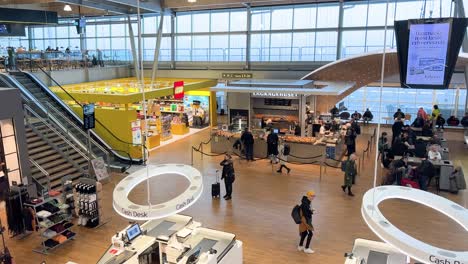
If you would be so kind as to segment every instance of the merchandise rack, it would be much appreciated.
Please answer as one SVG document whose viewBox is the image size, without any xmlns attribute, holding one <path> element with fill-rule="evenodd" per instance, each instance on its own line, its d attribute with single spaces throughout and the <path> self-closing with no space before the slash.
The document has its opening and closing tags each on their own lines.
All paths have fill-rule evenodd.
<svg viewBox="0 0 468 264">
<path fill-rule="evenodd" d="M 65 214 L 66 218 L 60 220 L 47 227 L 43 227 L 38 223 L 43 222 L 39 219 L 44 219 L 37 215 L 37 209 L 38 207 L 53 201 L 57 201 L 57 197 L 45 198 L 41 203 L 35 204 L 26 203 L 23 205 L 33 208 L 36 217 L 35 217 L 38 224 L 41 240 L 41 246 L 33 249 L 33 253 L 34 252 L 46 255 L 48 254 L 50 250 L 54 249 L 64 244 L 70 240 L 72 240 L 77 236 L 75 234 L 62 243 L 60 243 L 52 247 L 49 247 L 45 244 L 47 240 L 52 239 L 45 236 L 44 237 L 44 233 L 54 226 L 58 225 L 70 220 L 72 218 L 71 214 L 63 213 L 62 209 L 59 208 L 59 211 L 53 213 L 45 219 L 49 219 L 49 218 L 60 213 Z M 54 236 L 56 236 L 70 229 L 74 225 L 71 225 L 60 233 L 58 233 Z"/>
</svg>

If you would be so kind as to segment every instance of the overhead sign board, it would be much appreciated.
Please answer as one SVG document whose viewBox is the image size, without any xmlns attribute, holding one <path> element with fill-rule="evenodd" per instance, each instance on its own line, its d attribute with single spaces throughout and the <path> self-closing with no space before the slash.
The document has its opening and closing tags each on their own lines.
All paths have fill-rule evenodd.
<svg viewBox="0 0 468 264">
<path fill-rule="evenodd" d="M 225 79 L 249 79 L 253 78 L 253 74 L 251 73 L 222 73 L 222 78 Z"/>
</svg>

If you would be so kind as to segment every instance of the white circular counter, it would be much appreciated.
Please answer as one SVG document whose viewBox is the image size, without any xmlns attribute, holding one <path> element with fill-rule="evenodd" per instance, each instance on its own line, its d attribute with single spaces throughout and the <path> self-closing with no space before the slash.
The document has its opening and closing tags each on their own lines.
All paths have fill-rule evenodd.
<svg viewBox="0 0 468 264">
<path fill-rule="evenodd" d="M 143 168 L 129 175 L 119 182 L 115 188 L 113 194 L 113 206 L 115 211 L 123 217 L 134 220 L 146 220 L 163 218 L 177 213 L 188 208 L 199 199 L 203 191 L 203 184 L 201 172 L 191 166 L 182 164 L 162 164 L 160 165 L 148 165 L 148 168 Z M 133 203 L 127 197 L 133 189 L 141 183 L 149 178 L 153 178 L 168 174 L 176 174 L 185 177 L 189 182 L 189 186 L 184 192 L 173 199 L 163 203 L 151 205 L 141 205 Z M 154 192 L 164 192 L 164 186 L 147 191 Z"/>
<path fill-rule="evenodd" d="M 468 232 L 468 210 L 461 206 L 449 200 L 429 192 L 402 186 L 380 186 L 366 192 L 363 198 L 361 210 L 364 219 L 373 232 L 383 240 L 398 249 L 402 252 L 414 259 L 426 263 L 437 263 L 468 264 L 468 251 L 459 252 L 446 250 L 432 246 L 416 239 L 403 232 L 388 221 L 382 214 L 378 207 L 381 202 L 392 199 L 402 199 L 418 203 L 429 207 L 449 217 L 459 224 Z M 448 236 L 443 239 L 450 239 L 450 234 L 445 234 Z M 417 221 L 417 219 L 408 219 L 408 221 Z M 431 233 L 431 230 L 426 231 Z"/>
</svg>

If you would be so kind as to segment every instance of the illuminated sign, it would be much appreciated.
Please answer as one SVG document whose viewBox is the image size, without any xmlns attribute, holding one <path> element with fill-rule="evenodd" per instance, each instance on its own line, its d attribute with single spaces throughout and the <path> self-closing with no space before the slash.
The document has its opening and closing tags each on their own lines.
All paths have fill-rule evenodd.
<svg viewBox="0 0 468 264">
<path fill-rule="evenodd" d="M 251 95 L 259 97 L 298 97 L 298 94 L 290 93 L 280 93 L 262 92 L 255 92 Z"/>
<path fill-rule="evenodd" d="M 174 82 L 174 99 L 179 100 L 184 98 L 184 81 L 176 81 L 178 82 Z"/>
<path fill-rule="evenodd" d="M 253 74 L 251 73 L 222 73 L 222 78 L 227 79 L 249 79 L 253 78 Z"/>
</svg>

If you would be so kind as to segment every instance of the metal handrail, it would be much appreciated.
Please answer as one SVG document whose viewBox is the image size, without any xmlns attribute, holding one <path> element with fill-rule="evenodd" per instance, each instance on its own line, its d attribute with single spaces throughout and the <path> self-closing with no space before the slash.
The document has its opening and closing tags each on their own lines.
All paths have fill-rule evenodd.
<svg viewBox="0 0 468 264">
<path fill-rule="evenodd" d="M 95 121 L 97 123 L 108 133 L 115 139 L 120 142 L 129 146 L 135 146 L 142 147 L 147 151 L 146 145 L 142 144 L 134 144 L 123 140 L 118 137 L 96 118 Z M 52 81 L 63 91 L 77 104 L 81 107 L 83 106 L 70 94 L 53 78 L 41 67 L 39 66 L 37 67 Z M 65 105 L 64 104 L 61 99 L 58 98 L 52 91 L 48 90 L 45 91 L 50 95 L 56 99 L 56 101 L 63 105 Z M 29 76 L 33 78 L 35 82 L 39 82 L 38 81 L 37 77 L 31 74 L 27 73 L 28 75 Z M 111 150 L 116 150 L 109 146 L 103 139 L 102 143 Z M 117 153 L 112 153 L 115 155 L 123 159 L 127 159 L 121 155 Z M 91 132 L 94 136 L 99 137 L 96 132 L 95 133 L 92 129 Z M 78 120 L 80 120 L 72 110 L 71 112 L 73 115 Z M 125 154 L 130 155 L 127 151 L 117 150 L 120 151 L 125 152 Z M 135 159 L 131 158 L 131 160 L 137 160 L 139 159 Z"/>
<path fill-rule="evenodd" d="M 47 180 L 47 189 L 50 190 L 50 174 L 41 166 L 33 159 L 31 158 L 29 158 L 30 163 L 36 167 L 40 172 L 46 176 Z M 44 188 L 42 184 L 37 180 L 36 179 L 37 184 L 38 184 L 43 188 Z"/>
<path fill-rule="evenodd" d="M 85 154 L 78 148 L 69 140 L 65 137 L 54 127 L 47 122 L 41 117 L 30 107 L 26 104 L 23 104 L 24 108 L 28 111 L 36 118 L 41 122 L 47 126 L 47 127 L 55 133 L 71 147 L 78 153 L 88 161 L 90 160 L 88 156 Z"/>
<path fill-rule="evenodd" d="M 82 135 L 86 137 L 87 135 L 83 130 L 74 123 L 67 117 L 62 113 L 59 111 L 52 105 L 48 102 L 45 102 L 45 103 L 49 110 L 50 109 L 56 114 L 57 114 L 61 117 L 70 125 L 74 128 Z M 108 151 L 105 149 L 93 139 L 91 137 L 90 139 L 91 143 L 98 148 L 104 153 L 107 155 L 109 155 L 109 151 Z"/>
</svg>

